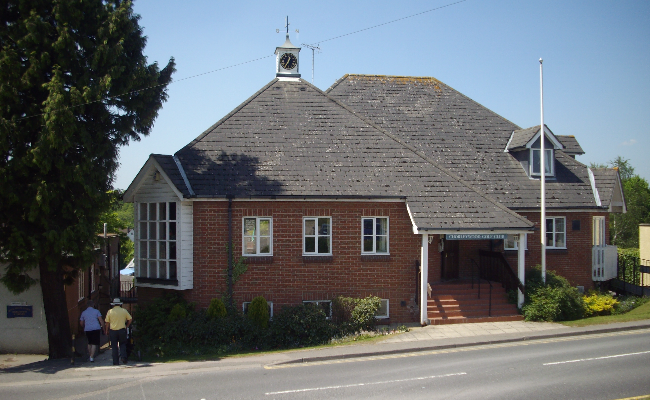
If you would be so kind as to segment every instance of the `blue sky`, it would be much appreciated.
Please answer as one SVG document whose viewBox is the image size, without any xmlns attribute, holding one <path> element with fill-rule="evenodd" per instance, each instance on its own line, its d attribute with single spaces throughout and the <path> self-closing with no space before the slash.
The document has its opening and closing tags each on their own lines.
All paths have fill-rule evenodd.
<svg viewBox="0 0 650 400">
<path fill-rule="evenodd" d="M 150 62 L 157 61 L 163 66 L 172 55 L 178 64 L 174 82 L 169 87 L 169 100 L 164 104 L 150 136 L 120 149 L 120 166 L 114 184 L 116 188 L 126 189 L 151 153 L 173 154 L 208 128 L 274 78 L 275 59 L 273 53 L 284 41 L 285 17 L 289 16 L 291 39 L 295 45 L 320 43 L 321 52 L 315 55 L 315 85 L 324 91 L 346 73 L 434 77 L 523 128 L 540 124 L 539 58 L 544 58 L 544 96 L 545 122 L 556 135 L 575 135 L 586 154 L 577 158 L 581 163 L 605 163 L 619 155 L 629 159 L 637 174 L 650 180 L 650 164 L 647 160 L 650 134 L 650 1 L 469 0 L 378 27 L 335 39 L 329 39 L 450 4 L 459 0 L 411 1 L 301 1 L 285 2 L 249 1 L 135 0 L 134 7 L 148 40 L 146 54 Z M 304 47 L 300 54 L 300 71 L 303 78 L 311 81 L 312 51 Z M 226 67 L 263 57 L 268 57 L 231 68 Z"/>
</svg>

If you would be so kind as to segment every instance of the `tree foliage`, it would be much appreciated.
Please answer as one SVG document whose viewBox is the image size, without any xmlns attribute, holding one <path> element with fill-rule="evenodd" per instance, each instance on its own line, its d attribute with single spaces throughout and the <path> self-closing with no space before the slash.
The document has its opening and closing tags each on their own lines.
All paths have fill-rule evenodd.
<svg viewBox="0 0 650 400">
<path fill-rule="evenodd" d="M 7 264 L 2 281 L 14 292 L 24 291 L 32 282 L 25 278 L 25 271 L 39 266 L 52 357 L 62 357 L 68 352 L 69 336 L 63 284 L 76 276 L 77 271 L 89 265 L 100 216 L 110 207 L 112 183 L 118 163 L 118 147 L 149 133 L 160 108 L 167 97 L 166 88 L 175 69 L 173 59 L 161 70 L 156 62 L 149 64 L 143 53 L 146 41 L 130 1 L 111 0 L 10 0 L 0 4 L 0 188 L 0 262 Z"/>
</svg>

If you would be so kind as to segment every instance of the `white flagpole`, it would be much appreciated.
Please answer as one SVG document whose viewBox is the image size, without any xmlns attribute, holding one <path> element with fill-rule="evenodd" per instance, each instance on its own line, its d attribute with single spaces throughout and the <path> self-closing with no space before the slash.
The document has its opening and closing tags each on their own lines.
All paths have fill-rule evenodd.
<svg viewBox="0 0 650 400">
<path fill-rule="evenodd" d="M 541 270 L 543 282 L 546 283 L 546 221 L 545 198 L 545 148 L 544 144 L 545 140 L 544 123 L 543 91 L 543 67 L 542 65 L 543 61 L 541 57 L 539 60 L 540 66 L 540 92 L 541 114 L 540 137 L 540 156 L 541 206 Z"/>
</svg>

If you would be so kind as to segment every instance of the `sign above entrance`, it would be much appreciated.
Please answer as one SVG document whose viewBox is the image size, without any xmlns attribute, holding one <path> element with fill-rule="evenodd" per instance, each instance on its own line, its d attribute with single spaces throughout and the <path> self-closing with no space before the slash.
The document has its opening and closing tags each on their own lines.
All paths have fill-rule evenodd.
<svg viewBox="0 0 650 400">
<path fill-rule="evenodd" d="M 507 238 L 507 234 L 446 234 L 446 239 L 449 240 L 502 240 Z"/>
</svg>

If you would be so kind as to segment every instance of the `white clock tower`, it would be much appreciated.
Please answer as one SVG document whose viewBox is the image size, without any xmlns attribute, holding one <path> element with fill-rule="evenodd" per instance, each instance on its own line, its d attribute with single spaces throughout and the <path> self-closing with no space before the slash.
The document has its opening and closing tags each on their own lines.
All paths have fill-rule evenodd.
<svg viewBox="0 0 650 400">
<path fill-rule="evenodd" d="M 276 77 L 281 78 L 291 78 L 295 79 L 300 78 L 299 67 L 299 53 L 301 48 L 295 46 L 290 42 L 288 29 L 289 25 L 287 16 L 287 30 L 285 43 L 281 46 L 277 47 L 275 52 L 276 56 Z"/>
</svg>

